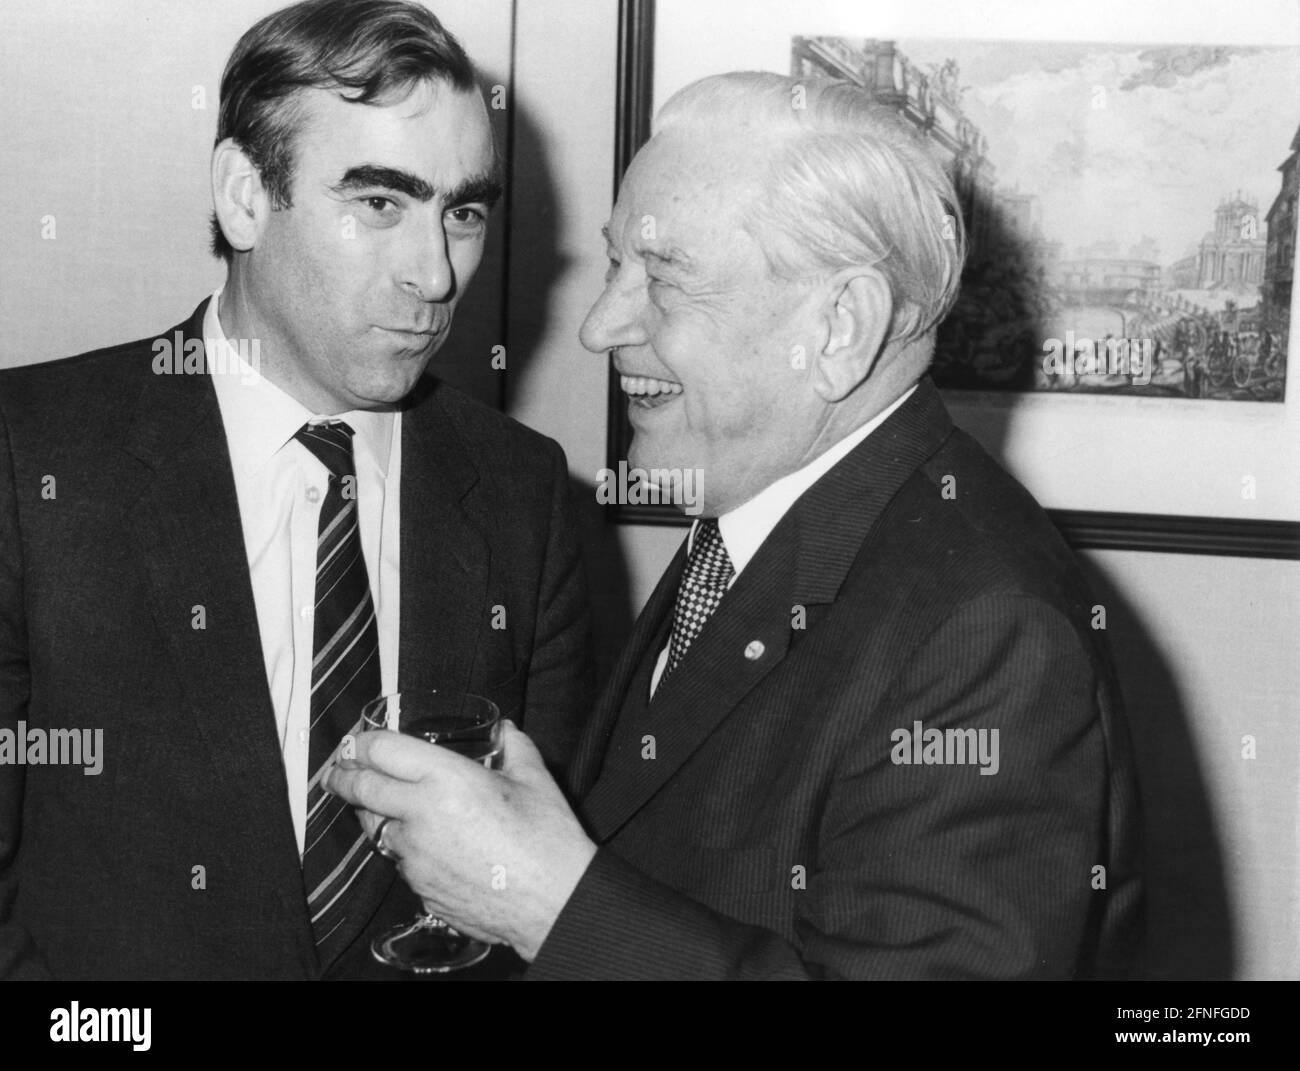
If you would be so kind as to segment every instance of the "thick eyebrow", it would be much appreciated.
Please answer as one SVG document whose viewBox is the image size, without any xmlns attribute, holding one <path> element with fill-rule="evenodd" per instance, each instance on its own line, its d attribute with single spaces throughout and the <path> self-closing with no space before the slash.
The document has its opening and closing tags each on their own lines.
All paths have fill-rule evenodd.
<svg viewBox="0 0 1300 1071">
<path fill-rule="evenodd" d="M 481 175 L 466 179 L 447 193 L 446 202 L 451 207 L 476 203 L 484 203 L 489 208 L 493 207 L 500 198 L 503 191 L 501 183 L 490 175 Z"/>
<path fill-rule="evenodd" d="M 337 194 L 369 189 L 385 189 L 402 193 L 419 202 L 426 203 L 434 199 L 438 192 L 432 185 L 418 176 L 402 170 L 378 165 L 365 164 L 348 168 L 339 183 L 330 188 Z M 501 184 L 487 174 L 468 178 L 449 191 L 443 199 L 450 207 L 478 202 L 486 203 L 490 209 L 500 197 L 502 192 Z"/>
<path fill-rule="evenodd" d="M 436 192 L 432 186 L 424 180 L 406 171 L 377 165 L 364 164 L 348 168 L 339 183 L 330 188 L 339 193 L 353 192 L 365 189 L 386 189 L 402 193 L 420 202 L 427 202 L 433 199 Z"/>
</svg>

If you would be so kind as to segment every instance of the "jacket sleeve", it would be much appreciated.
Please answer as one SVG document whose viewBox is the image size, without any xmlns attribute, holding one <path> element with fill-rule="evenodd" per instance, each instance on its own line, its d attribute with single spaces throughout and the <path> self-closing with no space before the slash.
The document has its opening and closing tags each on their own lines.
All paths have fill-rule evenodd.
<svg viewBox="0 0 1300 1071">
<path fill-rule="evenodd" d="M 30 693 L 30 674 L 24 606 L 23 559 L 19 523 L 16 480 L 8 429 L 0 408 L 0 730 L 16 734 L 19 721 L 25 719 Z M 25 767 L 12 762 L 0 762 L 0 979 L 36 979 L 51 977 L 27 930 L 13 918 L 20 877 L 17 861 L 22 829 Z"/>
<path fill-rule="evenodd" d="M 600 849 L 527 972 L 530 979 L 1063 978 L 1074 975 L 1097 896 L 1093 867 L 1102 862 L 1106 805 L 1106 757 L 1095 694 L 1099 676 L 1084 642 L 1062 613 L 1040 600 L 1016 595 L 986 596 L 957 608 L 896 671 L 886 701 L 847 732 L 815 834 L 816 851 L 794 905 L 792 938 L 725 917 L 634 868 L 608 848 Z M 920 722 L 927 728 L 997 731 L 996 766 L 903 764 L 892 734 Z M 832 716 L 845 716 L 859 691 L 846 679 Z M 879 667 L 858 665 L 855 674 L 879 672 Z"/>
<path fill-rule="evenodd" d="M 591 645 L 591 616 L 586 574 L 581 554 L 574 510 L 571 505 L 567 463 L 561 447 L 550 442 L 551 486 L 549 513 L 545 520 L 547 533 L 537 595 L 536 623 L 525 696 L 523 729 L 532 737 L 551 770 L 557 775 L 565 769 L 583 722 L 589 715 L 594 695 L 594 675 Z"/>
</svg>

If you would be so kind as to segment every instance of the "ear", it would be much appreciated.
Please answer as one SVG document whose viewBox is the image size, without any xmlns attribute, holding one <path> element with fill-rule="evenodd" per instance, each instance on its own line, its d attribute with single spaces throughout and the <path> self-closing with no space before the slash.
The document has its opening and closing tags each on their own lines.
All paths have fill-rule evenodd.
<svg viewBox="0 0 1300 1071">
<path fill-rule="evenodd" d="M 887 344 L 894 308 L 892 294 L 884 277 L 874 269 L 856 267 L 837 273 L 829 280 L 829 291 L 823 313 L 825 345 L 815 361 L 813 385 L 818 395 L 827 402 L 838 402 L 848 395 L 869 376 Z"/>
<path fill-rule="evenodd" d="M 270 207 L 258 171 L 243 149 L 232 139 L 228 138 L 221 141 L 214 149 L 211 166 L 211 177 L 215 215 L 227 240 L 236 251 L 247 251 L 254 246 Z"/>
</svg>

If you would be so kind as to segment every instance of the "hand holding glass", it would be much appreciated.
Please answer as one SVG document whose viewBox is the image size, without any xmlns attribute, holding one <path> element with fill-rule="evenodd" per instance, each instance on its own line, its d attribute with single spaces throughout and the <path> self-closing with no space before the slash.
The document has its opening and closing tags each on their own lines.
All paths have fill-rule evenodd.
<svg viewBox="0 0 1300 1071">
<path fill-rule="evenodd" d="M 391 729 L 442 746 L 495 770 L 501 764 L 500 712 L 494 703 L 482 697 L 465 693 L 430 690 L 406 691 L 378 698 L 363 708 L 363 727 L 366 731 Z M 370 950 L 381 963 L 417 973 L 443 973 L 475 965 L 491 951 L 488 944 L 459 933 L 433 914 L 425 914 L 374 939 Z"/>
</svg>

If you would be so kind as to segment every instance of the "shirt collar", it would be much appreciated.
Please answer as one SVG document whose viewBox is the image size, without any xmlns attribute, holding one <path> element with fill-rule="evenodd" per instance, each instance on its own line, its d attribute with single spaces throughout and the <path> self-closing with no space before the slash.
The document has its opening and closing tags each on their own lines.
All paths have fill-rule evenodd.
<svg viewBox="0 0 1300 1071">
<path fill-rule="evenodd" d="M 896 400 L 870 420 L 840 440 L 802 468 L 777 480 L 751 499 L 718 518 L 719 529 L 737 577 L 751 560 L 767 537 L 797 500 L 824 475 L 888 419 L 916 390 L 915 384 Z M 690 536 L 693 544 L 695 528 Z"/>
<path fill-rule="evenodd" d="M 212 297 L 204 316 L 203 333 L 208 366 L 218 397 L 233 465 L 243 472 L 258 473 L 295 435 L 303 425 L 341 419 L 353 427 L 354 456 L 358 467 L 368 465 L 382 478 L 387 476 L 395 413 L 357 410 L 326 416 L 314 413 L 259 373 L 260 362 L 254 354 L 251 364 L 228 339 L 218 319 L 218 301 L 223 289 L 219 287 Z"/>
</svg>

